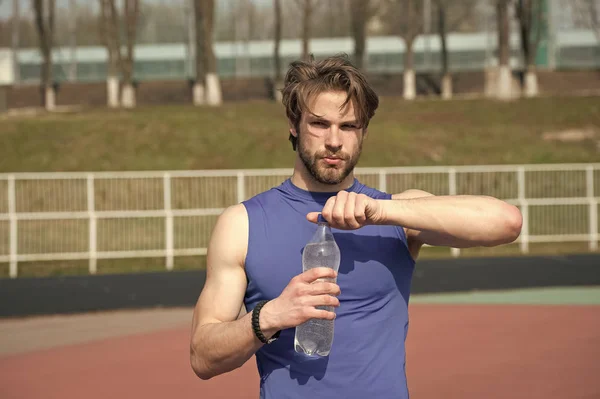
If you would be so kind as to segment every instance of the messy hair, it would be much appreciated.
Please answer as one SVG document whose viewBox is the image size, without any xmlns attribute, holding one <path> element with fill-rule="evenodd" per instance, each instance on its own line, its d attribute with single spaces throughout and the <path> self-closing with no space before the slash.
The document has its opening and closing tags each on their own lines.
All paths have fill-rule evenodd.
<svg viewBox="0 0 600 399">
<path fill-rule="evenodd" d="M 352 101 L 357 117 L 357 121 L 360 128 L 365 129 L 374 115 L 379 103 L 378 97 L 362 72 L 353 66 L 346 55 L 342 54 L 327 58 L 318 62 L 311 56 L 310 61 L 295 61 L 291 63 L 284 80 L 284 86 L 282 90 L 282 102 L 285 107 L 287 116 L 299 134 L 299 125 L 303 112 L 310 112 L 309 105 L 314 98 L 325 91 L 337 90 L 346 92 L 347 96 L 342 106 L 343 109 Z M 296 150 L 297 138 L 290 134 L 289 139 L 292 143 L 292 148 Z"/>
</svg>

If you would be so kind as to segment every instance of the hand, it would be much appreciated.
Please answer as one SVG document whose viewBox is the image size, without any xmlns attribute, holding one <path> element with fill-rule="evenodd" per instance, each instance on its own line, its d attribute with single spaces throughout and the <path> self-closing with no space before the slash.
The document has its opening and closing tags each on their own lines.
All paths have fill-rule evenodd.
<svg viewBox="0 0 600 399">
<path fill-rule="evenodd" d="M 339 306 L 339 301 L 337 297 L 340 293 L 340 288 L 336 283 L 325 281 L 317 281 L 321 279 L 335 279 L 338 275 L 332 268 L 318 267 L 309 270 L 294 277 L 278 297 L 265 304 L 260 315 L 260 326 L 266 336 L 270 336 L 283 329 L 295 327 L 313 318 L 331 320 L 335 318 L 336 313 L 316 308 L 318 306 Z"/>
<path fill-rule="evenodd" d="M 363 194 L 357 194 L 353 192 L 340 191 L 337 195 L 328 199 L 321 213 L 330 226 L 334 228 L 347 230 L 356 229 L 369 224 L 381 224 L 385 219 L 383 205 L 382 201 L 376 200 Z M 319 212 L 312 212 L 307 215 L 307 219 L 313 223 L 317 223 Z"/>
</svg>

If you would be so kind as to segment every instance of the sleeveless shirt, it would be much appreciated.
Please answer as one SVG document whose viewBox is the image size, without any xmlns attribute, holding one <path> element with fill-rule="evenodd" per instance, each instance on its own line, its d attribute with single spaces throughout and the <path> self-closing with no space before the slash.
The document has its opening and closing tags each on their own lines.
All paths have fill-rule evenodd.
<svg viewBox="0 0 600 399">
<path fill-rule="evenodd" d="M 408 250 L 405 233 L 401 226 L 368 225 L 356 230 L 331 229 L 342 254 L 337 282 L 341 289 L 334 327 L 334 337 L 330 354 L 326 357 L 310 357 L 294 351 L 295 328 L 283 329 L 278 340 L 259 349 L 255 356 L 260 377 L 260 399 L 336 398 L 351 399 L 405 399 L 409 397 L 405 368 L 405 344 L 408 328 L 408 308 L 411 280 L 415 264 Z M 245 266 L 247 285 L 244 301 L 247 310 L 251 310 L 260 300 L 277 298 L 294 276 L 302 273 L 302 250 L 316 230 L 316 225 L 305 219 L 308 212 L 320 212 L 328 198 L 337 194 L 311 192 L 298 188 L 288 178 L 280 185 L 257 195 L 243 202 L 249 216 L 249 238 Z M 390 200 L 391 195 L 367 186 L 355 179 L 348 192 L 362 193 L 375 199 Z"/>
</svg>

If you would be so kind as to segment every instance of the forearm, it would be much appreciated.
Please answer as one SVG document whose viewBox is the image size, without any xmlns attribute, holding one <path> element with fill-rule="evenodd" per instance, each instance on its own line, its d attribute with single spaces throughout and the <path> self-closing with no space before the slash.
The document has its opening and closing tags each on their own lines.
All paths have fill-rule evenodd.
<svg viewBox="0 0 600 399">
<path fill-rule="evenodd" d="M 224 322 L 208 323 L 198 327 L 195 331 L 192 339 L 191 356 L 192 367 L 197 375 L 203 379 L 208 379 L 223 373 L 231 371 L 243 365 L 263 344 L 254 334 L 251 323 L 251 312 L 239 319 L 231 322 Z M 264 334 L 268 337 L 276 332 L 262 326 Z"/>
<path fill-rule="evenodd" d="M 521 227 L 521 214 L 517 208 L 507 203 L 491 197 L 481 196 L 429 196 L 420 198 L 384 201 L 384 214 L 385 224 L 393 224 L 421 232 L 424 240 L 433 245 L 447 245 L 459 247 L 479 245 L 483 246 L 500 244 L 514 241 L 519 235 Z"/>
</svg>

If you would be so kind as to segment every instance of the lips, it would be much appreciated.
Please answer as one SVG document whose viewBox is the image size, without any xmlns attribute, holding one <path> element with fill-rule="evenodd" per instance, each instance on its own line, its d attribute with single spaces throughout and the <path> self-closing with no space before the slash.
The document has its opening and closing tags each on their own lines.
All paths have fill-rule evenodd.
<svg viewBox="0 0 600 399">
<path fill-rule="evenodd" d="M 340 164 L 343 160 L 342 158 L 334 157 L 324 157 L 323 160 L 329 165 L 336 165 Z"/>
</svg>

